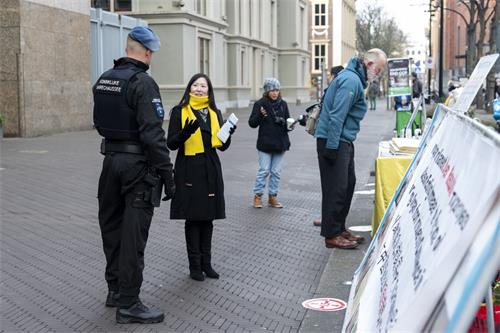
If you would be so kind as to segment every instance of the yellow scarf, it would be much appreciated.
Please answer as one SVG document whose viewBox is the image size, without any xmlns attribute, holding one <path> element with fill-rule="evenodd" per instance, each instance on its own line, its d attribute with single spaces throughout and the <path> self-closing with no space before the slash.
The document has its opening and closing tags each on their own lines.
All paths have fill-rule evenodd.
<svg viewBox="0 0 500 333">
<path fill-rule="evenodd" d="M 212 148 L 222 147 L 222 143 L 216 134 L 221 130 L 216 112 L 208 107 L 208 96 L 200 97 L 190 94 L 190 99 L 189 104 L 183 107 L 181 113 L 181 123 L 183 128 L 187 119 L 193 120 L 197 119 L 192 110 L 192 109 L 197 110 L 205 108 L 208 108 L 210 116 L 211 140 Z M 184 152 L 186 156 L 193 156 L 199 153 L 205 152 L 200 128 L 198 128 L 184 144 Z"/>
</svg>

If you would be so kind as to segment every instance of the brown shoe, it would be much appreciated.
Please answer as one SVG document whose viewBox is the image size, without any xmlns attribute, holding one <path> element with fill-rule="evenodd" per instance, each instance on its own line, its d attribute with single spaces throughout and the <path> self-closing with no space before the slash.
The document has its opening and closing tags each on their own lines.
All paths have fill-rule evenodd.
<svg viewBox="0 0 500 333">
<path fill-rule="evenodd" d="M 256 208 L 261 208 L 263 207 L 262 202 L 262 197 L 261 193 L 259 196 L 259 194 L 255 194 L 253 201 L 253 207 Z"/>
<path fill-rule="evenodd" d="M 270 195 L 268 200 L 268 204 L 270 207 L 277 208 L 283 208 L 283 205 L 278 201 L 277 196 L 272 196 Z"/>
<path fill-rule="evenodd" d="M 355 241 L 353 242 L 361 243 L 365 241 L 365 238 L 361 236 L 357 235 L 355 235 L 346 230 L 341 234 L 340 235 L 346 239 L 350 241 Z"/>
<path fill-rule="evenodd" d="M 315 219 L 313 222 L 313 225 L 319 227 L 321 226 L 321 218 L 317 218 L 319 219 Z"/>
<path fill-rule="evenodd" d="M 346 239 L 340 235 L 336 236 L 331 238 L 325 238 L 325 245 L 328 249 L 329 248 L 352 249 L 357 247 L 359 243 Z"/>
</svg>

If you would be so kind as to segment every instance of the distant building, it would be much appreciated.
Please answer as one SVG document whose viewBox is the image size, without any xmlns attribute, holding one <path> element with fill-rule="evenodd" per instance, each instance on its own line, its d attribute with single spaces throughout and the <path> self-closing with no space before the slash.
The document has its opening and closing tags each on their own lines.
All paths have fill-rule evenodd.
<svg viewBox="0 0 500 333">
<path fill-rule="evenodd" d="M 277 77 L 281 82 L 283 95 L 286 100 L 294 102 L 301 102 L 310 100 L 308 92 L 310 56 L 308 49 L 307 30 L 307 5 L 306 0 L 133 0 L 92 0 L 90 5 L 146 20 L 151 28 L 158 34 L 162 42 L 162 48 L 154 57 L 151 71 L 159 85 L 166 107 L 170 107 L 178 102 L 189 79 L 195 73 L 202 72 L 209 75 L 214 86 L 218 105 L 221 109 L 245 107 L 262 96 L 262 84 L 265 77 Z"/>
<path fill-rule="evenodd" d="M 309 8 L 310 15 L 308 20 L 309 28 L 309 40 L 311 55 L 311 78 L 312 92 L 313 96 L 326 84 L 325 79 L 325 71 L 333 66 L 346 64 L 350 57 L 356 54 L 356 9 L 354 0 L 309 0 Z"/>
<path fill-rule="evenodd" d="M 428 46 L 422 43 L 420 44 L 410 44 L 405 48 L 403 57 L 409 58 L 411 66 L 411 71 L 417 72 L 422 78 L 425 74 L 426 68 L 426 62 L 428 51 Z"/>
<path fill-rule="evenodd" d="M 443 44 L 443 89 L 446 93 L 448 81 L 453 80 L 457 80 L 467 76 L 466 52 L 470 47 L 477 52 L 477 45 L 468 45 L 467 38 L 467 28 L 463 18 L 470 22 L 470 15 L 466 4 L 453 0 L 443 0 L 444 5 L 443 26 L 443 33 L 444 37 Z M 434 69 L 432 72 L 433 81 L 436 82 L 435 89 L 438 89 L 439 71 L 439 45 L 440 11 L 438 7 L 431 21 L 432 22 L 431 29 L 432 58 L 434 65 Z M 491 20 L 486 23 L 485 47 L 483 48 L 485 55 L 489 50 L 489 44 L 491 25 Z M 489 8 L 484 16 L 488 17 L 494 8 L 494 0 L 487 3 Z M 479 35 L 479 24 L 477 30 L 477 38 Z M 470 71 L 474 70 L 471 67 Z"/>
</svg>

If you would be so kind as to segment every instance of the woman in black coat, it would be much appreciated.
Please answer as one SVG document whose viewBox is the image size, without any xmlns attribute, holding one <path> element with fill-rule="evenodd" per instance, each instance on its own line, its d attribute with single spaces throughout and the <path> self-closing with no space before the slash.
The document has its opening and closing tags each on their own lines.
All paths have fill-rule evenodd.
<svg viewBox="0 0 500 333">
<path fill-rule="evenodd" d="M 282 166 L 285 151 L 289 150 L 290 142 L 288 135 L 287 120 L 290 116 L 287 104 L 281 97 L 280 88 L 280 82 L 274 78 L 265 79 L 263 87 L 264 93 L 263 97 L 254 104 L 252 112 L 249 118 L 249 126 L 253 128 L 259 127 L 257 142 L 257 147 L 259 159 L 259 169 L 256 176 L 254 190 L 253 208 L 262 208 L 262 197 L 268 177 L 269 178 L 268 187 L 268 205 L 275 208 L 283 208 L 283 205 L 278 201 L 277 197 Z"/>
<path fill-rule="evenodd" d="M 185 219 L 185 234 L 190 273 L 190 278 L 200 281 L 204 280 L 204 272 L 207 277 L 217 279 L 220 275 L 211 267 L 211 247 L 213 228 L 213 220 L 225 218 L 224 188 L 221 165 L 216 149 L 223 151 L 230 147 L 231 137 L 224 143 L 218 139 L 217 134 L 223 123 L 223 118 L 215 103 L 212 84 L 207 76 L 201 73 L 193 76 L 189 82 L 180 103 L 172 109 L 169 124 L 167 142 L 168 147 L 172 150 L 178 150 L 174 168 L 174 176 L 176 191 L 171 203 L 170 219 Z"/>
</svg>

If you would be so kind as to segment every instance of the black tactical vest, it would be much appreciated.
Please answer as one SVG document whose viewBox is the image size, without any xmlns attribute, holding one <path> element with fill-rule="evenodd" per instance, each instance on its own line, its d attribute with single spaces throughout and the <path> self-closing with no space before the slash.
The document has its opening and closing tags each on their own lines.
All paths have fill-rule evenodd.
<svg viewBox="0 0 500 333">
<path fill-rule="evenodd" d="M 111 140 L 138 140 L 139 136 L 139 126 L 136 120 L 136 112 L 128 105 L 127 98 L 127 91 L 128 85 L 132 78 L 142 70 L 135 67 L 127 67 L 125 68 L 116 68 L 106 71 L 97 81 L 93 88 L 94 100 L 94 109 L 93 111 L 94 125 L 100 135 Z"/>
</svg>

